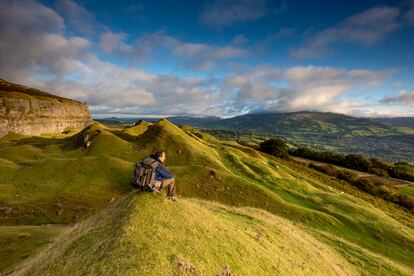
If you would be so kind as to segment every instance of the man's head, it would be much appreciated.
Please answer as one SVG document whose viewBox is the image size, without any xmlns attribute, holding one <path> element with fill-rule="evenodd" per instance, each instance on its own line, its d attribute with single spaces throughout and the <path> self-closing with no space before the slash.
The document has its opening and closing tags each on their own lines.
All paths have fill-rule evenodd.
<svg viewBox="0 0 414 276">
<path fill-rule="evenodd" d="M 154 155 L 155 159 L 158 159 L 161 163 L 165 163 L 164 162 L 166 158 L 165 152 L 161 151 L 157 151 Z"/>
</svg>

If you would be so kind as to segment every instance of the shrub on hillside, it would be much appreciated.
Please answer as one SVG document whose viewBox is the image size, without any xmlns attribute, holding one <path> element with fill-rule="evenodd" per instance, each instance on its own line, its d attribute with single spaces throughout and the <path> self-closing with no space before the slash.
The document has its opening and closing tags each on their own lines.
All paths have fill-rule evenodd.
<svg viewBox="0 0 414 276">
<path fill-rule="evenodd" d="M 287 158 L 288 156 L 288 147 L 283 139 L 275 138 L 273 138 L 260 143 L 260 150 L 269 154 L 282 158 Z"/>
<path fill-rule="evenodd" d="M 309 163 L 308 167 L 314 169 L 318 171 L 326 174 L 332 176 L 336 177 L 338 172 L 338 171 L 334 166 L 327 164 L 329 165 L 320 165 L 313 163 Z"/>
<path fill-rule="evenodd" d="M 357 179 L 357 175 L 354 173 L 347 170 L 339 170 L 337 174 L 337 178 L 343 180 L 344 180 L 351 183 Z"/>
<path fill-rule="evenodd" d="M 388 180 L 377 177 L 358 177 L 358 175 L 348 170 L 344 169 L 338 169 L 331 165 L 321 165 L 313 163 L 309 163 L 308 167 L 316 170 L 323 173 L 337 178 L 341 180 L 345 180 L 352 185 L 365 192 L 381 198 L 388 201 L 395 203 L 412 211 L 414 210 L 414 197 L 403 195 L 401 195 L 399 191 L 393 187 L 388 183 Z"/>
<path fill-rule="evenodd" d="M 383 170 L 387 172 L 391 171 L 394 167 L 394 165 L 393 164 L 377 158 L 372 158 L 370 159 L 372 166 L 373 167 L 378 168 Z"/>
<path fill-rule="evenodd" d="M 414 167 L 411 165 L 405 162 L 398 162 L 400 163 L 395 163 L 393 169 L 388 173 L 393 177 L 398 178 L 410 181 L 414 181 Z"/>
<path fill-rule="evenodd" d="M 333 152 L 322 152 L 321 151 L 320 156 L 321 161 L 329 163 L 343 166 L 345 163 L 345 157 L 344 155 Z"/>
<path fill-rule="evenodd" d="M 308 167 L 316 170 L 323 173 L 326 173 L 325 169 L 321 166 L 314 163 L 310 163 L 309 162 Z"/>
<path fill-rule="evenodd" d="M 370 173 L 380 176 L 388 177 L 389 175 L 386 170 L 376 167 L 370 167 L 367 172 Z"/>
<path fill-rule="evenodd" d="M 405 195 L 399 195 L 398 198 L 398 204 L 402 206 L 404 206 L 409 209 L 409 210 L 414 211 L 414 197 Z"/>
<path fill-rule="evenodd" d="M 289 153 L 294 156 L 298 156 L 312 160 L 328 163 L 366 172 L 372 173 L 381 176 L 389 176 L 403 180 L 414 181 L 414 166 L 405 162 L 401 162 L 393 164 L 377 158 L 368 159 L 358 154 L 351 154 L 345 155 L 332 152 L 320 152 L 304 147 L 300 148 L 289 150 Z M 321 171 L 320 168 L 313 168 Z"/>
<path fill-rule="evenodd" d="M 345 161 L 345 155 L 333 152 L 319 152 L 305 147 L 301 147 L 290 151 L 292 155 L 298 156 L 313 160 L 343 166 L 345 166 L 346 162 Z"/>
<path fill-rule="evenodd" d="M 313 160 L 317 160 L 316 152 L 308 148 L 304 147 L 300 147 L 300 148 L 290 150 L 289 153 L 293 155 L 302 157 Z"/>
<path fill-rule="evenodd" d="M 351 168 L 362 171 L 368 171 L 368 170 L 371 166 L 372 165 L 370 160 L 361 156 L 362 155 L 354 154 L 349 154 L 345 156 L 345 166 L 349 168 Z"/>
<path fill-rule="evenodd" d="M 350 183 L 353 184 L 362 190 L 373 195 L 380 197 L 388 201 L 395 203 L 412 211 L 414 210 L 414 199 L 413 197 L 400 194 L 400 192 L 394 188 L 386 185 L 378 179 L 368 178 L 360 178 Z"/>
</svg>

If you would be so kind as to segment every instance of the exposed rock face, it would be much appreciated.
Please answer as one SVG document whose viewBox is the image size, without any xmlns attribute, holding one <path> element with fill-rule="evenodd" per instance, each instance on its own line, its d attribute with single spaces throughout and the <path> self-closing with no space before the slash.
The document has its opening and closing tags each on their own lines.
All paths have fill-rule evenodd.
<svg viewBox="0 0 414 276">
<path fill-rule="evenodd" d="M 28 135 L 39 135 L 43 133 L 60 133 L 66 128 L 83 128 L 93 122 L 89 112 L 88 106 L 77 101 L 72 100 L 60 97 L 38 90 L 15 84 L 0 79 L 0 137 L 5 135 L 10 132 Z"/>
</svg>

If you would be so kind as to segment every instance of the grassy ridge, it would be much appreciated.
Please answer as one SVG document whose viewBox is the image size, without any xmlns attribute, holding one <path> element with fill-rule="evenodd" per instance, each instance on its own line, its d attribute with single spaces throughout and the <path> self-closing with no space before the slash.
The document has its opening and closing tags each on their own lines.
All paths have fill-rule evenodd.
<svg viewBox="0 0 414 276">
<path fill-rule="evenodd" d="M 169 275 L 194 271 L 196 274 L 210 275 L 222 272 L 225 266 L 229 267 L 230 271 L 238 275 L 266 275 L 278 273 L 339 274 L 356 274 L 356 269 L 337 253 L 288 221 L 259 210 L 247 208 L 236 209 L 203 201 L 183 199 L 174 204 L 161 197 L 148 194 L 133 194 L 121 202 L 75 227 L 72 231 L 62 238 L 48 250 L 30 261 L 31 265 L 25 270 L 31 273 L 44 275 L 57 273 L 70 274 L 88 274 L 111 275 L 118 274 L 141 275 Z"/>
<path fill-rule="evenodd" d="M 282 220 L 287 219 L 340 254 L 345 261 L 352 264 L 354 271 L 362 268 L 368 272 L 374 273 L 378 270 L 394 274 L 411 272 L 414 259 L 414 230 L 407 221 L 413 221 L 410 214 L 394 215 L 395 206 L 385 204 L 386 208 L 378 208 L 364 198 L 336 190 L 343 184 L 324 176 L 311 174 L 282 160 L 262 155 L 256 151 L 233 142 L 218 140 L 211 136 L 188 127 L 179 128 L 166 120 L 157 123 L 138 126 L 129 129 L 118 127 L 111 128 L 96 124 L 85 130 L 91 138 L 91 145 L 87 149 L 78 145 L 76 137 L 43 138 L 39 137 L 9 137 L 2 140 L 0 148 L 0 169 L 8 172 L 0 175 L 0 190 L 4 191 L 0 196 L 0 206 L 10 208 L 7 215 L 0 220 L 2 224 L 66 223 L 79 221 L 101 209 L 128 192 L 133 163 L 155 150 L 162 149 L 167 152 L 167 165 L 171 167 L 178 180 L 179 193 L 184 198 L 196 198 L 240 208 L 252 207 L 267 211 Z M 185 200 L 183 209 L 211 208 L 198 201 L 194 206 Z M 175 225 L 167 224 L 166 229 L 181 227 L 179 219 Z M 134 246 L 144 246 L 138 238 Z M 80 248 L 74 248 L 75 252 L 84 246 L 83 242 L 77 244 Z M 242 265 L 232 264 L 231 267 L 239 267 L 243 273 Z M 193 261 L 199 269 L 205 265 Z M 207 246 L 206 250 L 218 253 Z M 214 267 L 225 266 L 217 263 Z M 140 265 L 148 265 L 145 260 Z"/>
</svg>

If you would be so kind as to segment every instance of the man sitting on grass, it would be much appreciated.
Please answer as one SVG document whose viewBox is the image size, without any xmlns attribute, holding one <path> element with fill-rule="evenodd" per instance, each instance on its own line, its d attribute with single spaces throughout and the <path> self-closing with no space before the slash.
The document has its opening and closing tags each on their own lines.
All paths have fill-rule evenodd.
<svg viewBox="0 0 414 276">
<path fill-rule="evenodd" d="M 165 188 L 169 189 L 167 191 L 167 196 L 170 200 L 174 201 L 177 199 L 175 198 L 176 188 L 175 179 L 172 173 L 164 164 L 166 157 L 165 152 L 161 151 L 157 151 L 156 153 L 151 156 L 153 158 L 159 162 L 159 164 L 155 171 L 156 172 L 155 179 L 155 185 L 156 187 L 160 187 L 161 189 Z"/>
</svg>

